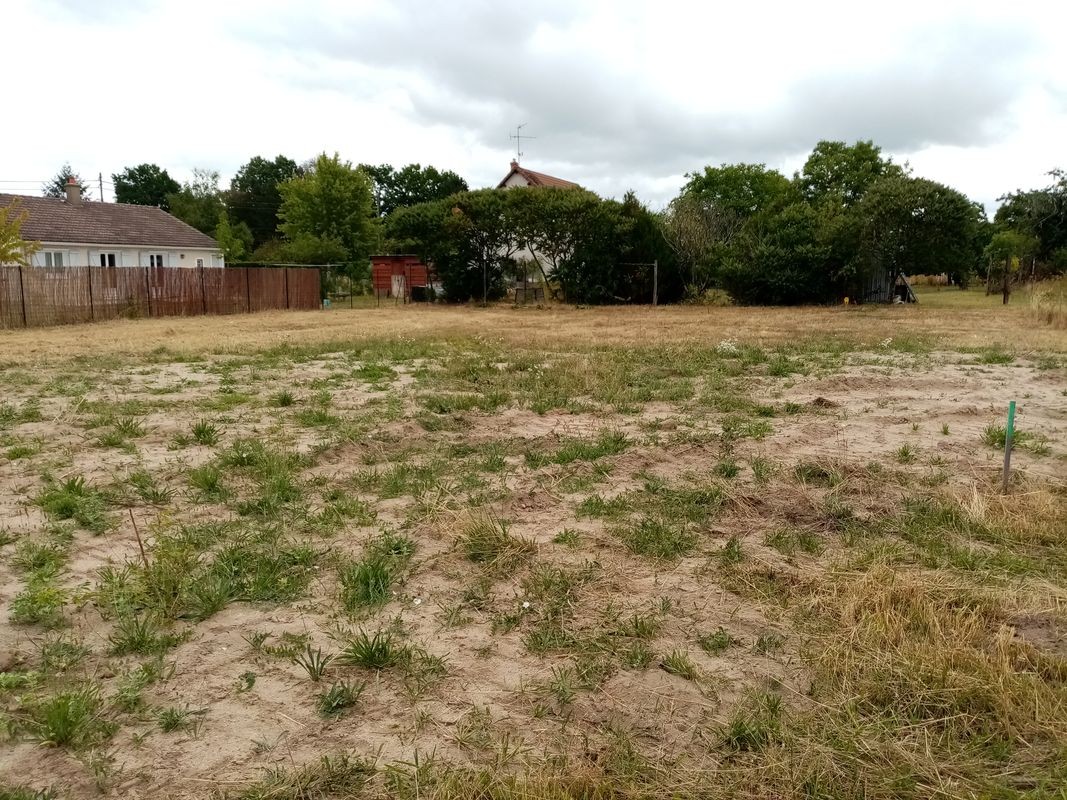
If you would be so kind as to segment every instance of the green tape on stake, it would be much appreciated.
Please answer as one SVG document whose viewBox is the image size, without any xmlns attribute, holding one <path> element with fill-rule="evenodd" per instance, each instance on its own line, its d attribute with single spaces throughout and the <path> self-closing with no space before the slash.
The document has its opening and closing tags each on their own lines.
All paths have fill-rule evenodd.
<svg viewBox="0 0 1067 800">
<path fill-rule="evenodd" d="M 1012 447 L 1014 428 L 1014 422 L 1016 406 L 1016 401 L 1012 400 L 1009 404 L 1007 423 L 1005 429 L 1005 448 L 1002 487 L 1003 493 L 1008 491 L 1010 475 L 1010 460 Z"/>
</svg>

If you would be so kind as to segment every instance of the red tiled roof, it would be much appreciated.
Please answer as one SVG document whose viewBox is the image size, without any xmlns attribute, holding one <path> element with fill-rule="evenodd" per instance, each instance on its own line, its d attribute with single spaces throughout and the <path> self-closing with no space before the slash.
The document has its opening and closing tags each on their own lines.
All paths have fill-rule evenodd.
<svg viewBox="0 0 1067 800">
<path fill-rule="evenodd" d="M 179 247 L 217 249 L 218 245 L 215 240 L 159 208 L 150 206 L 83 201 L 72 203 L 60 199 L 18 195 L 0 194 L 0 208 L 16 203 L 28 214 L 20 230 L 23 239 L 54 243 L 102 244 L 148 247 Z"/>
<path fill-rule="evenodd" d="M 499 182 L 497 188 L 503 188 L 509 179 L 517 174 L 525 178 L 529 185 L 534 186 L 561 188 L 580 188 L 577 183 L 538 172 L 521 167 L 516 161 L 511 161 L 511 171 Z"/>
</svg>

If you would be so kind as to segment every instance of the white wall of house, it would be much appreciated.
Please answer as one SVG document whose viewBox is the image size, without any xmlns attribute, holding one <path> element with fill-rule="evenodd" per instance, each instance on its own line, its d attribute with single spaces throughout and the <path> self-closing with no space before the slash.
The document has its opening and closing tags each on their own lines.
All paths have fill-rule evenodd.
<svg viewBox="0 0 1067 800">
<path fill-rule="evenodd" d="M 529 183 L 525 177 L 521 174 L 516 172 L 516 173 L 510 175 L 504 183 L 503 188 L 522 187 L 529 186 Z"/>
<path fill-rule="evenodd" d="M 44 242 L 32 259 L 33 266 L 101 266 L 101 253 L 105 256 L 106 265 L 110 265 L 113 259 L 115 266 L 132 267 L 152 266 L 158 261 L 161 266 L 194 268 L 201 266 L 208 268 L 220 268 L 225 266 L 224 257 L 220 252 L 211 249 L 160 247 L 131 248 L 127 246 L 110 246 L 98 244 L 52 243 Z"/>
</svg>

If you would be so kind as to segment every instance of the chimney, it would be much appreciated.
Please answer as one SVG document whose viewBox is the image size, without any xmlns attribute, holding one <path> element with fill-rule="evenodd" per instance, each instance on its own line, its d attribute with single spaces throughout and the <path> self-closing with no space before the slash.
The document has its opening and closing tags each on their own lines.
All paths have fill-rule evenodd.
<svg viewBox="0 0 1067 800">
<path fill-rule="evenodd" d="M 513 159 L 511 161 L 511 170 L 515 170 L 519 168 L 519 163 L 517 160 Z"/>
<path fill-rule="evenodd" d="M 68 179 L 64 188 L 66 196 L 66 202 L 73 204 L 77 204 L 81 202 L 81 188 L 77 183 L 75 178 L 71 175 Z"/>
</svg>

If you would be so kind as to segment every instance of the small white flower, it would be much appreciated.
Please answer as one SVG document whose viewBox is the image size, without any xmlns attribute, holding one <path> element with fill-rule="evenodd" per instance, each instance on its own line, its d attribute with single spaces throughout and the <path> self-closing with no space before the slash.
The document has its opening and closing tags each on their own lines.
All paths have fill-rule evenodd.
<svg viewBox="0 0 1067 800">
<path fill-rule="evenodd" d="M 892 342 L 892 337 L 888 337 L 882 341 L 881 344 L 882 347 L 888 347 Z"/>
<path fill-rule="evenodd" d="M 522 609 L 527 610 L 531 607 L 531 603 L 528 601 L 524 601 L 522 604 Z"/>
<path fill-rule="evenodd" d="M 417 597 L 413 599 L 413 604 L 416 606 L 421 605 L 422 601 L 423 602 L 421 598 Z"/>
</svg>

